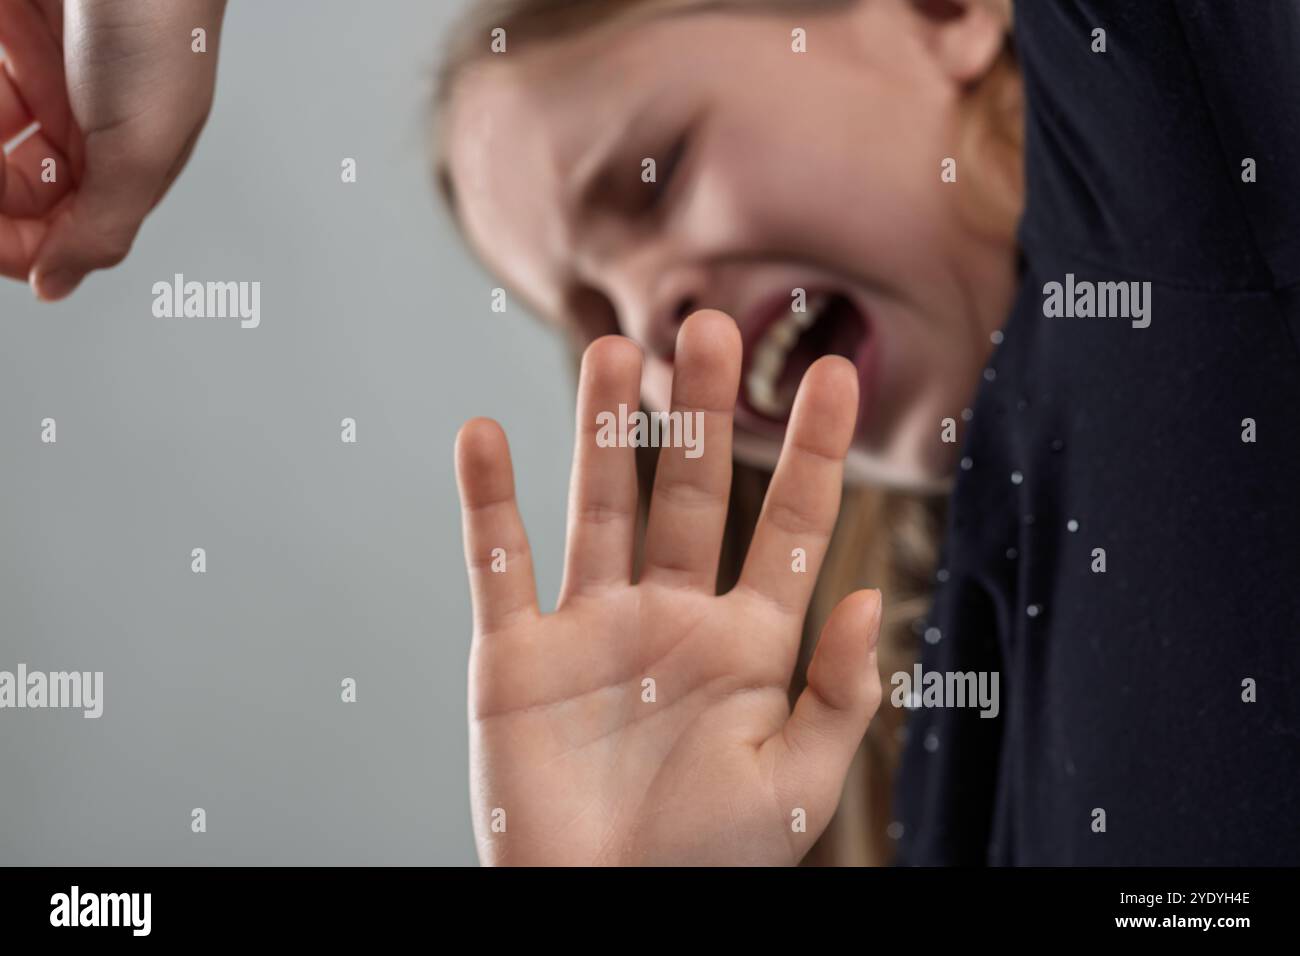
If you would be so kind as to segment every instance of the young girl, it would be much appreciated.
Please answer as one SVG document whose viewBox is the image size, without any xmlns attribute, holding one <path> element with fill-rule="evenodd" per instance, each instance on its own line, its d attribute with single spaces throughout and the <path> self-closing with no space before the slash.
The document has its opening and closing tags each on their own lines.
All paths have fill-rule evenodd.
<svg viewBox="0 0 1300 956">
<path fill-rule="evenodd" d="M 475 796 L 484 859 L 531 860 L 491 830 L 490 812 L 499 807 L 521 840 L 548 839 L 553 861 L 591 859 L 550 830 L 594 803 L 592 828 L 644 827 L 633 808 L 649 798 L 671 819 L 664 797 L 646 795 L 652 779 L 700 809 L 682 821 L 719 814 L 717 800 L 755 813 L 778 841 L 775 856 L 752 848 L 735 859 L 796 861 L 828 823 L 863 727 L 848 720 L 836 753 L 799 771 L 814 788 L 796 797 L 809 817 L 797 836 L 770 792 L 750 793 L 724 772 L 726 746 L 780 728 L 801 633 L 804 664 L 837 600 L 868 583 L 886 587 L 889 623 L 879 662 L 885 675 L 912 668 L 919 632 L 912 632 L 933 576 L 938 494 L 957 463 L 955 438 L 1015 286 L 1014 224 L 1020 201 L 1020 96 L 1004 5 L 894 2 L 749 3 L 476 3 L 451 38 L 440 85 L 439 182 L 468 239 L 495 272 L 580 349 L 607 333 L 622 332 L 641 350 L 604 339 L 590 353 L 579 406 L 579 435 L 591 442 L 598 410 L 638 404 L 634 366 L 644 361 L 639 397 L 650 410 L 669 409 L 671 387 L 689 388 L 684 319 L 700 306 L 724 309 L 743 343 L 738 389 L 727 390 L 725 372 L 736 355 L 699 359 L 718 409 L 735 409 L 735 468 L 726 447 L 729 414 L 706 424 L 706 453 L 687 475 L 714 468 L 711 511 L 698 504 L 680 519 L 699 548 L 696 595 L 650 592 L 656 567 L 638 568 L 639 585 L 592 602 L 582 565 L 615 571 L 631 560 L 632 514 L 608 517 L 609 494 L 623 510 L 647 505 L 655 452 L 640 452 L 641 495 L 630 485 L 632 451 L 578 447 L 565 590 L 545 638 L 531 617 L 514 632 L 521 648 L 544 643 L 547 665 L 502 637 L 481 636 L 473 665 L 475 759 L 510 768 L 534 799 L 518 800 L 508 779 Z M 862 402 L 847 454 L 846 501 L 829 548 L 830 527 L 807 528 L 808 571 L 793 573 L 788 552 L 778 572 L 809 592 L 821 577 L 810 606 L 736 608 L 688 599 L 733 591 L 764 593 L 780 586 L 765 580 L 746 586 L 741 570 L 801 376 L 827 353 L 850 358 Z M 834 827 L 812 858 L 825 863 L 884 862 L 892 857 L 890 787 L 903 713 L 889 706 L 876 718 Z M 481 617 L 493 586 L 518 588 L 508 600 L 533 600 L 526 554 L 496 575 L 483 563 L 493 548 L 523 546 L 517 527 L 480 530 L 466 520 Z M 499 440 L 491 426 L 472 425 L 461 439 L 467 509 L 500 481 Z M 682 639 L 674 619 L 707 613 L 724 634 L 702 633 L 656 671 L 658 645 Z M 591 510 L 616 545 L 585 556 L 583 511 Z M 612 640 L 581 614 L 585 604 L 622 637 L 605 662 L 574 668 Z M 612 859 L 668 860 L 672 851 L 624 847 L 612 836 Z M 812 496 L 822 521 L 833 521 L 839 480 Z M 531 673 L 535 692 L 501 701 L 497 688 Z M 696 766 L 688 788 L 668 768 L 685 753 Z M 722 641 L 739 642 L 721 675 L 714 670 Z M 700 840 L 698 860 L 734 859 Z M 835 675 L 853 684 L 866 678 L 857 662 Z M 776 635 L 756 642 L 747 613 Z M 641 702 L 641 680 L 655 679 L 655 702 Z M 961 169 L 954 184 L 941 180 L 944 159 Z M 657 161 L 655 182 L 641 182 L 646 158 Z M 500 736 L 520 743 L 507 755 L 494 747 Z M 697 741 L 701 721 L 722 733 Z M 538 767 L 553 784 L 539 790 Z"/>
<path fill-rule="evenodd" d="M 831 819 L 857 740 L 881 700 L 874 638 L 879 598 L 855 591 L 828 616 L 794 709 L 785 700 L 799 631 L 833 526 L 842 474 L 924 489 L 959 464 L 943 434 L 968 419 L 935 611 L 923 627 L 927 679 L 901 698 L 922 708 L 912 722 L 894 836 L 909 863 L 1293 863 L 1300 854 L 1289 805 L 1300 774 L 1296 633 L 1300 626 L 1296 328 L 1300 323 L 1300 201 L 1286 183 L 1300 128 L 1299 10 L 1291 4 L 1219 5 L 1198 2 L 1018 4 L 1015 37 L 1026 64 L 1028 201 L 1016 238 L 982 196 L 1016 196 L 1014 158 L 990 159 L 997 116 L 1015 115 L 1015 88 L 1003 83 L 1007 22 L 987 3 L 517 3 L 485 4 L 453 46 L 443 79 L 444 135 L 439 179 L 470 242 L 537 312 L 589 343 L 583 359 L 564 583 L 555 614 L 539 614 L 503 436 L 492 422 L 468 423 L 456 451 L 477 624 L 471 663 L 471 782 L 481 856 L 491 862 L 793 862 Z M 639 399 L 652 409 L 701 410 L 712 452 L 697 461 L 663 448 L 641 537 L 632 451 L 595 442 L 598 415 Z M 785 443 L 739 575 L 718 574 L 723 541 L 742 549 L 751 522 L 726 524 L 733 419 L 737 460 L 771 465 L 778 434 Z M 994 692 L 992 700 L 953 699 L 954 676 Z M 815 298 L 812 320 L 790 312 L 802 289 Z"/>
</svg>

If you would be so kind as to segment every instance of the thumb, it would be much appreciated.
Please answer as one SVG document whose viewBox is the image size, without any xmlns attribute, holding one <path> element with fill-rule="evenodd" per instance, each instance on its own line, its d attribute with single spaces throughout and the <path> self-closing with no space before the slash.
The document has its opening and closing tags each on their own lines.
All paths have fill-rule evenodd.
<svg viewBox="0 0 1300 956">
<path fill-rule="evenodd" d="M 95 155 L 92 145 L 88 143 L 84 176 L 76 189 L 55 216 L 47 236 L 39 249 L 28 280 L 37 296 L 48 301 L 60 299 L 70 294 L 91 270 L 115 266 L 126 257 L 142 224 L 164 184 L 165 172 L 129 157 Z"/>
<path fill-rule="evenodd" d="M 881 618 L 881 596 L 879 590 L 859 590 L 845 597 L 832 612 L 821 633 L 807 673 L 807 684 L 781 731 L 772 739 L 776 748 L 775 775 L 778 796 L 793 807 L 804 807 L 807 815 L 807 848 L 827 825 L 838 804 L 847 772 L 868 726 L 883 698 L 876 655 Z"/>
</svg>

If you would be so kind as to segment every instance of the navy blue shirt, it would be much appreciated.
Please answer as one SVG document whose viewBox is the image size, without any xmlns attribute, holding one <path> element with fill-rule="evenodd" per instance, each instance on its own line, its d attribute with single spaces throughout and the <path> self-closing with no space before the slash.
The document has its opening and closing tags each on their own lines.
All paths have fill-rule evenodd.
<svg viewBox="0 0 1300 956">
<path fill-rule="evenodd" d="M 912 714 L 896 801 L 903 864 L 1298 864 L 1300 846 L 1300 1 L 1222 0 L 1018 0 L 1014 35 L 1026 82 L 1026 209 L 1020 226 L 1023 285 L 978 395 L 964 445 L 923 663 L 924 671 L 999 673 L 999 714 L 985 719 L 975 707 L 921 707 Z M 1072 314 L 1044 314 L 1052 282 L 1076 291 L 1103 283 L 1150 283 L 1147 317 Z M 1123 311 L 1118 286 L 1106 286 L 1106 311 Z M 1094 52 L 1097 29 L 1105 30 L 1105 52 Z"/>
</svg>

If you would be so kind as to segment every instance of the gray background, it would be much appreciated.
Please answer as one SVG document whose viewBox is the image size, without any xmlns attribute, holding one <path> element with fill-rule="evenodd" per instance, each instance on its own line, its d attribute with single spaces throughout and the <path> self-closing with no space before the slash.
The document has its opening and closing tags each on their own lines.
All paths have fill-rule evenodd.
<svg viewBox="0 0 1300 956">
<path fill-rule="evenodd" d="M 468 864 L 476 862 L 468 816 L 465 674 L 471 625 L 452 464 L 452 441 L 459 423 L 479 413 L 500 419 L 511 436 L 522 507 L 538 559 L 542 606 L 554 604 L 572 426 L 572 387 L 559 342 L 514 306 L 503 316 L 490 311 L 491 280 L 465 254 L 434 198 L 427 173 L 426 104 L 441 33 L 460 2 L 321 0 L 309 3 L 231 3 L 224 32 L 216 106 L 195 156 L 119 268 L 94 275 L 64 304 L 38 305 L 23 285 L 0 280 L 0 669 L 104 671 L 104 717 L 94 721 L 68 710 L 0 710 L 0 864 Z M 261 328 L 242 330 L 235 319 L 154 319 L 151 286 L 180 272 L 197 281 L 262 281 Z M 359 183 L 340 183 L 341 158 L 358 159 Z M 358 444 L 341 444 L 339 420 L 358 420 Z M 57 445 L 40 443 L 40 420 L 57 419 Z M 191 573 L 191 548 L 207 548 L 207 574 Z M 357 679 L 358 703 L 341 703 L 340 680 Z M 191 833 L 191 808 L 207 810 L 208 833 Z"/>
</svg>

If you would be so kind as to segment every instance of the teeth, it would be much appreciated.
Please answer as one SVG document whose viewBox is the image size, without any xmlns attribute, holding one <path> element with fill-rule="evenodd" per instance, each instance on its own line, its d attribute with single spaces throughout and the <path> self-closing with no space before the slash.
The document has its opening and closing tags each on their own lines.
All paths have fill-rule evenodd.
<svg viewBox="0 0 1300 956">
<path fill-rule="evenodd" d="M 788 311 L 785 315 L 771 324 L 756 344 L 745 383 L 749 402 L 759 411 L 770 416 L 780 418 L 789 413 L 798 383 L 793 383 L 778 393 L 777 384 L 789 353 L 803 332 L 813 324 L 831 299 L 828 295 L 820 294 L 808 298 L 804 312 Z"/>
</svg>

